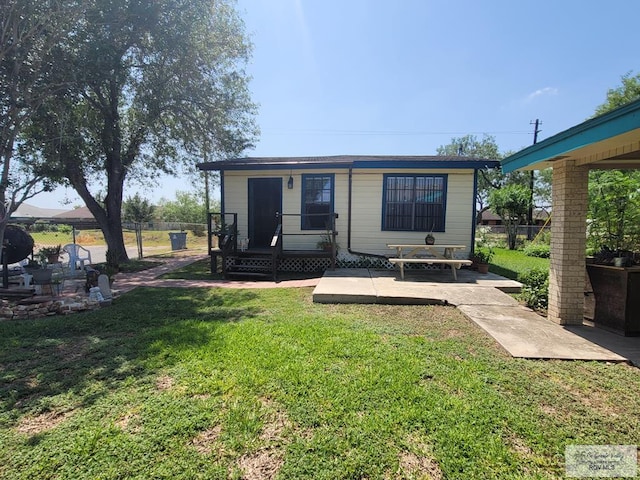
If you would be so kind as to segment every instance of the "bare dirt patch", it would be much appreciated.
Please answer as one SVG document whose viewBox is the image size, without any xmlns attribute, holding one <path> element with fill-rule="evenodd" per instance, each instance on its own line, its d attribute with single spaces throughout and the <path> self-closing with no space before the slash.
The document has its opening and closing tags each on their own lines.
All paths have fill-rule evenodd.
<svg viewBox="0 0 640 480">
<path fill-rule="evenodd" d="M 243 474 L 242 478 L 245 480 L 269 480 L 275 478 L 284 462 L 283 455 L 279 450 L 273 449 L 262 449 L 261 451 L 243 455 L 238 461 L 238 466 L 241 470 Z"/>
<path fill-rule="evenodd" d="M 401 452 L 399 459 L 399 473 L 404 478 L 428 479 L 437 480 L 441 480 L 445 477 L 436 462 L 430 458 L 423 456 L 419 456 L 411 452 Z"/>
<path fill-rule="evenodd" d="M 220 435 L 222 429 L 220 425 L 218 425 L 202 432 L 196 437 L 191 441 L 191 445 L 202 455 L 206 455 L 212 452 L 218 446 L 217 441 Z"/>
<path fill-rule="evenodd" d="M 133 434 L 141 432 L 140 418 L 140 414 L 129 412 L 117 420 L 116 419 L 115 425 L 122 430 Z"/>
<path fill-rule="evenodd" d="M 82 358 L 86 355 L 90 345 L 89 339 L 84 337 L 80 337 L 71 339 L 67 342 L 61 344 L 57 346 L 57 356 L 62 360 L 66 362 L 73 362 Z"/>
<path fill-rule="evenodd" d="M 283 432 L 291 426 L 285 411 L 281 408 L 272 400 L 264 397 L 261 401 L 264 407 L 268 412 L 260 438 L 262 441 L 271 442 L 283 441 Z"/>
<path fill-rule="evenodd" d="M 173 387 L 175 382 L 173 378 L 167 375 L 166 375 L 159 377 L 156 382 L 156 388 L 159 390 L 164 391 L 169 390 Z"/>
<path fill-rule="evenodd" d="M 412 435 L 407 438 L 407 443 L 412 446 L 412 451 L 404 451 L 399 454 L 399 468 L 395 478 L 427 479 L 438 480 L 442 480 L 444 475 L 438 464 L 432 457 L 430 445 L 417 435 Z"/>
<path fill-rule="evenodd" d="M 38 434 L 54 428 L 65 420 L 73 413 L 72 411 L 64 412 L 57 412 L 49 411 L 34 417 L 25 417 L 17 424 L 16 431 L 19 433 L 30 435 Z"/>
<path fill-rule="evenodd" d="M 534 455 L 533 450 L 526 444 L 524 440 L 511 431 L 507 438 L 507 440 L 512 449 L 522 457 L 530 457 Z"/>
</svg>

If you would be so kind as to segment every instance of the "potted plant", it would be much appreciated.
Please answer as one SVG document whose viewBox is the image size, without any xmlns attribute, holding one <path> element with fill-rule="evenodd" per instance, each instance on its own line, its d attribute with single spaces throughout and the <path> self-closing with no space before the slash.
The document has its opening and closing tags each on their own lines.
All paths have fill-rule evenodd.
<svg viewBox="0 0 640 480">
<path fill-rule="evenodd" d="M 324 234 L 321 235 L 321 239 L 316 243 L 316 247 L 327 252 L 332 252 L 333 238 L 331 233 L 328 229 Z M 338 249 L 338 245 L 336 243 L 336 253 Z"/>
<path fill-rule="evenodd" d="M 31 259 L 29 261 L 24 267 L 24 270 L 32 276 L 33 284 L 36 285 L 43 285 L 50 284 L 52 276 L 53 270 L 45 268 L 47 267 L 42 260 L 42 256 L 40 256 L 41 260 Z"/>
<path fill-rule="evenodd" d="M 434 245 L 435 243 L 435 238 L 431 232 L 427 234 L 425 238 L 425 244 L 428 245 Z"/>
<path fill-rule="evenodd" d="M 39 252 L 38 255 L 45 258 L 49 264 L 57 263 L 59 261 L 59 257 L 61 250 L 61 245 L 50 247 L 42 247 Z"/>
<path fill-rule="evenodd" d="M 435 238 L 433 234 L 433 230 L 435 225 L 435 222 L 433 222 L 431 228 L 429 232 L 425 237 L 425 244 L 428 245 L 434 245 L 435 243 Z"/>
<path fill-rule="evenodd" d="M 27 264 L 23 266 L 24 270 L 28 273 L 30 273 L 35 270 L 38 270 L 42 268 L 42 266 L 40 262 L 34 258 L 30 258 L 32 259 L 29 259 Z"/>
<path fill-rule="evenodd" d="M 489 269 L 489 264 L 493 257 L 494 253 L 492 248 L 485 249 L 481 248 L 477 248 L 471 258 L 474 263 L 477 269 L 478 273 L 483 274 L 487 274 Z"/>
</svg>

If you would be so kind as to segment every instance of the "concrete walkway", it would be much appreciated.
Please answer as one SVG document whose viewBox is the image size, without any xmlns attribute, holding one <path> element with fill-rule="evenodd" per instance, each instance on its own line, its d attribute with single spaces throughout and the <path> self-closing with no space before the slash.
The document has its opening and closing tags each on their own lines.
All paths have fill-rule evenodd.
<svg viewBox="0 0 640 480">
<path fill-rule="evenodd" d="M 119 273 L 114 284 L 114 291 L 118 294 L 126 293 L 139 286 L 177 288 L 210 288 L 214 287 L 235 288 L 290 288 L 315 287 L 321 278 L 311 278 L 296 280 L 283 280 L 279 282 L 265 281 L 207 280 L 162 279 L 158 277 L 164 274 L 178 269 L 200 260 L 210 258 L 205 254 L 190 254 L 186 251 L 183 255 L 168 259 L 160 266 L 134 273 Z M 152 258 L 151 260 L 157 261 L 160 259 Z"/>
<path fill-rule="evenodd" d="M 440 304 L 455 306 L 490 335 L 508 352 L 515 358 L 593 360 L 618 362 L 627 361 L 640 366 L 640 338 L 623 337 L 603 330 L 582 326 L 565 328 L 552 322 L 519 304 L 515 299 L 501 290 L 516 291 L 520 284 L 495 275 L 479 275 L 469 271 L 461 271 L 458 282 L 447 281 L 446 272 L 416 272 L 414 277 L 400 281 L 394 272 L 362 269 L 340 269 L 326 272 L 313 293 L 313 302 L 324 303 Z"/>
</svg>

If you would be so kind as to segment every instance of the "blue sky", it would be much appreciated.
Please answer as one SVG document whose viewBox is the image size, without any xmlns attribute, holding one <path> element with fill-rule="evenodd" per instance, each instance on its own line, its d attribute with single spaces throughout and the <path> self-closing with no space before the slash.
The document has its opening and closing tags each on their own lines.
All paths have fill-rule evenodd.
<svg viewBox="0 0 640 480">
<path fill-rule="evenodd" d="M 247 73 L 252 76 L 251 87 L 254 101 L 260 105 L 257 121 L 262 132 L 255 149 L 246 153 L 250 156 L 291 156 L 347 154 L 428 155 L 455 136 L 486 133 L 495 136 L 501 151 L 517 150 L 533 143 L 531 120 L 541 120 L 541 140 L 583 121 L 605 100 L 606 90 L 620 84 L 620 76 L 628 72 L 640 73 L 637 21 L 640 15 L 640 2 L 629 0 L 564 0 L 528 2 L 509 0 L 393 0 L 238 0 L 237 7 L 255 47 Z M 176 190 L 190 190 L 189 180 L 165 179 L 155 191 L 140 192 L 149 199 L 171 198 Z M 57 209 L 62 193 L 37 196 L 28 203 Z M 67 192 L 75 205 L 80 203 L 71 192 Z"/>
</svg>

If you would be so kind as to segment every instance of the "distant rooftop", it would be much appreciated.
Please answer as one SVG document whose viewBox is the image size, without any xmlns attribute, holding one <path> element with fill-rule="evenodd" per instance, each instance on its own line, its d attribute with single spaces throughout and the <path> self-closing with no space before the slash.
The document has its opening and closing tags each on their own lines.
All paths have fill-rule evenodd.
<svg viewBox="0 0 640 480">
<path fill-rule="evenodd" d="M 93 220 L 94 218 L 93 214 L 89 211 L 88 207 L 84 206 L 70 210 L 63 211 L 55 216 L 55 218 L 60 219 L 60 218 L 67 219 L 84 219 Z"/>
<path fill-rule="evenodd" d="M 65 211 L 64 209 L 56 209 L 42 208 L 31 205 L 26 203 L 22 203 L 18 208 L 10 217 L 14 219 L 21 218 L 50 218 L 55 216 Z"/>
</svg>

